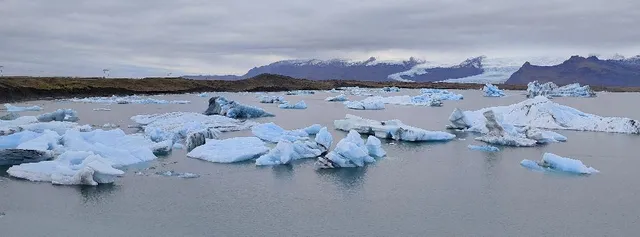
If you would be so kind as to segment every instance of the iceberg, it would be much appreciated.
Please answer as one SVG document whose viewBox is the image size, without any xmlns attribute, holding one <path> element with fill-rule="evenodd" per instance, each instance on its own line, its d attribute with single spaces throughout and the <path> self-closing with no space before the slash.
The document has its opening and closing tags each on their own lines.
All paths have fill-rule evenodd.
<svg viewBox="0 0 640 237">
<path fill-rule="evenodd" d="M 306 103 L 302 100 L 295 104 L 290 104 L 287 102 L 284 103 L 279 105 L 278 107 L 282 109 L 306 109 L 307 107 Z"/>
<path fill-rule="evenodd" d="M 206 161 L 220 163 L 230 163 L 243 161 L 257 158 L 258 157 L 269 152 L 269 149 L 263 141 L 255 137 L 237 137 L 221 140 L 209 140 L 203 145 L 197 147 L 188 153 L 187 157 L 204 160 Z"/>
<path fill-rule="evenodd" d="M 575 83 L 559 87 L 553 82 L 548 82 L 541 85 L 538 81 L 534 81 L 529 83 L 528 82 L 527 95 L 528 98 L 533 98 L 537 96 L 556 97 L 596 97 L 596 93 L 588 85 L 582 86 L 578 83 Z"/>
<path fill-rule="evenodd" d="M 196 178 L 200 177 L 200 175 L 193 173 L 187 172 L 181 173 L 183 172 L 167 171 L 159 171 L 161 172 L 156 172 L 157 175 L 169 177 L 175 177 L 188 179 L 191 178 Z"/>
<path fill-rule="evenodd" d="M 204 129 L 189 131 L 187 134 L 185 141 L 186 147 L 188 151 L 192 150 L 196 147 L 205 144 L 207 139 L 218 139 L 220 135 L 220 131 L 214 128 L 202 128 Z"/>
<path fill-rule="evenodd" d="M 0 120 L 4 120 L 6 121 L 10 120 L 14 120 L 18 118 L 19 116 L 20 118 L 20 115 L 14 112 L 9 112 L 11 113 L 8 113 L 4 115 L 0 116 Z"/>
<path fill-rule="evenodd" d="M 486 120 L 485 126 L 488 131 L 485 135 L 474 138 L 477 140 L 492 144 L 507 146 L 528 147 L 535 146 L 538 142 L 525 136 L 526 133 L 519 133 L 513 126 L 509 126 L 505 124 L 501 124 L 496 117 L 495 113 L 491 110 L 483 112 L 483 114 Z"/>
<path fill-rule="evenodd" d="M 37 120 L 40 122 L 63 121 L 75 122 L 79 120 L 76 111 L 71 109 L 59 109 L 55 111 L 50 113 L 45 113 L 38 116 L 37 115 Z"/>
<path fill-rule="evenodd" d="M 401 96 L 393 96 L 387 97 L 375 96 L 366 98 L 361 102 L 367 104 L 372 104 L 376 103 L 385 104 L 404 105 L 425 106 L 442 106 L 442 101 L 441 97 L 437 96 L 433 96 L 429 94 L 422 94 L 424 95 L 412 96 L 405 95 Z"/>
<path fill-rule="evenodd" d="M 265 141 L 276 143 L 282 140 L 293 141 L 299 140 L 307 138 L 311 135 L 317 134 L 322 128 L 319 124 L 315 124 L 308 127 L 302 129 L 290 130 L 286 130 L 273 123 L 266 123 L 258 125 L 252 127 L 252 131 L 253 135 Z"/>
<path fill-rule="evenodd" d="M 225 116 L 231 118 L 239 119 L 243 119 L 263 117 L 270 117 L 275 116 L 267 112 L 260 108 L 252 106 L 241 104 L 231 100 L 229 100 L 224 97 L 213 97 L 209 99 L 209 106 L 204 115 L 220 115 Z"/>
<path fill-rule="evenodd" d="M 172 112 L 171 113 L 144 115 L 137 115 L 130 118 L 137 123 L 139 127 L 143 129 L 145 134 L 153 141 L 157 142 L 166 140 L 170 140 L 177 142 L 187 138 L 193 143 L 192 137 L 193 133 L 202 132 L 204 137 L 210 139 L 217 138 L 214 134 L 221 132 L 247 130 L 258 123 L 247 121 L 242 121 L 218 115 L 207 116 L 199 113 L 183 112 Z M 205 140 L 200 140 L 202 144 Z M 193 144 L 199 144 L 198 142 Z"/>
<path fill-rule="evenodd" d="M 385 109 L 384 103 L 381 101 L 368 101 L 362 100 L 364 101 L 348 101 L 344 102 L 346 108 L 357 110 L 380 110 Z"/>
<path fill-rule="evenodd" d="M 462 111 L 458 109 L 454 110 L 449 119 L 451 124 L 446 127 L 453 129 L 464 129 L 468 131 L 484 133 L 489 132 L 485 126 L 486 120 L 483 115 L 484 112 L 491 110 L 503 119 L 503 123 L 510 124 L 517 127 L 524 127 L 529 126 L 534 128 L 585 131 L 604 132 L 634 134 L 640 134 L 640 122 L 629 118 L 611 117 L 603 117 L 596 115 L 585 113 L 574 108 L 558 104 L 543 96 L 538 96 L 519 103 L 507 106 L 502 106 L 486 108 L 474 111 Z"/>
<path fill-rule="evenodd" d="M 146 98 L 139 96 L 135 95 L 131 96 L 124 96 L 120 97 L 115 95 L 110 97 L 96 97 L 78 98 L 74 98 L 66 100 L 67 101 L 79 103 L 86 103 L 109 104 L 189 104 L 191 101 L 181 100 L 175 100 L 169 101 L 150 98 Z"/>
<path fill-rule="evenodd" d="M 430 131 L 406 125 L 399 120 L 378 121 L 374 120 L 366 119 L 353 115 L 347 114 L 344 120 L 334 120 L 334 125 L 338 130 L 347 131 L 355 130 L 356 131 L 363 134 L 373 135 L 380 138 L 408 141 L 448 141 L 454 139 L 455 135 L 446 132 L 436 131 Z"/>
<path fill-rule="evenodd" d="M 541 161 L 522 160 L 521 165 L 527 168 L 534 170 L 542 171 L 547 170 L 552 170 L 571 173 L 580 174 L 590 174 L 599 173 L 599 171 L 591 167 L 584 165 L 582 161 L 574 159 L 563 157 L 550 153 L 545 153 Z"/>
<path fill-rule="evenodd" d="M 380 89 L 382 90 L 380 91 L 385 92 L 400 92 L 400 88 L 396 87 L 384 87 Z"/>
<path fill-rule="evenodd" d="M 306 90 L 296 90 L 294 91 L 290 91 L 286 92 L 286 95 L 306 95 L 315 94 L 315 92 L 314 91 Z"/>
<path fill-rule="evenodd" d="M 364 88 L 356 87 L 342 87 L 339 89 L 347 91 L 352 95 L 359 96 L 373 96 L 373 94 L 369 93 L 369 90 Z"/>
<path fill-rule="evenodd" d="M 501 97 L 505 96 L 505 93 L 496 86 L 492 84 L 488 83 L 486 83 L 483 88 L 484 96 L 487 97 Z"/>
<path fill-rule="evenodd" d="M 484 145 L 468 145 L 468 148 L 472 150 L 482 151 L 489 152 L 496 152 L 500 151 L 500 149 L 496 147 L 492 146 Z"/>
<path fill-rule="evenodd" d="M 278 165 L 287 164 L 294 160 L 309 158 L 314 158 L 326 154 L 332 143 L 333 139 L 325 126 L 317 134 L 314 141 L 302 140 L 297 140 L 294 142 L 287 140 L 283 140 L 279 141 L 275 148 L 271 149 L 268 153 L 261 156 L 256 160 L 256 165 Z"/>
<path fill-rule="evenodd" d="M 377 138 L 373 136 L 369 136 L 367 139 L 366 144 L 365 144 L 370 156 L 376 158 L 381 158 L 385 156 L 386 156 L 386 152 L 382 149 L 381 145 L 381 141 Z"/>
<path fill-rule="evenodd" d="M 260 99 L 260 103 L 275 103 L 279 104 L 284 103 L 286 102 L 283 96 L 262 96 Z"/>
<path fill-rule="evenodd" d="M 314 166 L 319 169 L 349 167 L 362 167 L 367 163 L 372 163 L 376 161 L 372 154 L 385 156 L 385 152 L 381 149 L 381 144 L 376 144 L 374 140 L 372 140 L 366 144 L 357 131 L 352 130 L 348 133 L 347 137 L 339 141 L 334 150 L 330 152 L 324 157 L 319 157 Z"/>
<path fill-rule="evenodd" d="M 203 93 L 198 94 L 198 97 L 208 97 L 209 96 L 208 93 L 205 92 Z"/>
<path fill-rule="evenodd" d="M 326 101 L 333 102 L 343 102 L 348 100 L 346 96 L 344 94 L 340 94 L 340 95 L 333 97 L 328 97 L 324 100 Z"/>
<path fill-rule="evenodd" d="M 463 95 L 453 93 L 447 90 L 439 89 L 424 88 L 420 90 L 420 92 L 422 97 L 436 98 L 442 100 L 461 100 L 464 98 Z"/>
<path fill-rule="evenodd" d="M 28 106 L 26 107 L 16 106 L 9 104 L 4 104 L 5 107 L 8 112 L 14 112 L 33 111 L 41 111 L 42 109 L 41 107 L 37 106 Z"/>
<path fill-rule="evenodd" d="M 93 111 L 111 111 L 111 109 L 109 108 L 94 108 Z"/>
</svg>

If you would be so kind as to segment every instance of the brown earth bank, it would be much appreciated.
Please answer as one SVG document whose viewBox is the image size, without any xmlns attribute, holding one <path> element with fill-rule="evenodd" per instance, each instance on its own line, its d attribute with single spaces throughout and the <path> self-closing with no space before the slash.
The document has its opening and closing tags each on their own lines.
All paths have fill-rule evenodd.
<svg viewBox="0 0 640 237">
<path fill-rule="evenodd" d="M 114 78 L 76 78 L 54 77 L 0 77 L 0 103 L 47 99 L 57 99 L 77 97 L 124 95 L 176 94 L 181 93 L 206 92 L 241 92 L 245 91 L 252 92 L 271 92 L 295 90 L 327 90 L 340 87 L 352 87 L 377 88 L 393 86 L 404 88 L 470 89 L 480 89 L 484 86 L 480 84 L 448 83 L 387 81 L 381 82 L 346 80 L 334 80 L 316 81 L 269 74 L 262 74 L 255 77 L 243 80 L 233 81 L 211 80 L 193 80 L 181 78 L 146 78 L 142 79 Z M 627 92 L 640 92 L 640 87 L 593 87 L 598 91 Z M 525 90 L 527 85 L 499 85 L 500 89 L 515 90 Z"/>
</svg>

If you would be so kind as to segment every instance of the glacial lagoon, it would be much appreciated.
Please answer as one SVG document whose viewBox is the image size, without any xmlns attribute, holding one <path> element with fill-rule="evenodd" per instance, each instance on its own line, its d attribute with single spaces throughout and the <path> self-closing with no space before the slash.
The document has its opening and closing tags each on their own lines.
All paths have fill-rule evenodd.
<svg viewBox="0 0 640 237">
<path fill-rule="evenodd" d="M 175 149 L 168 155 L 153 161 L 128 167 L 125 175 L 112 184 L 93 186 L 63 186 L 27 181 L 9 177 L 6 166 L 0 167 L 0 236 L 353 236 L 633 236 L 640 231 L 640 207 L 636 202 L 640 197 L 640 185 L 637 185 L 640 148 L 640 136 L 636 135 L 560 130 L 569 141 L 525 148 L 501 147 L 499 152 L 486 152 L 469 149 L 468 145 L 486 145 L 474 139 L 478 134 L 450 131 L 458 137 L 450 142 L 409 143 L 382 139 L 382 146 L 388 156 L 364 167 L 323 170 L 314 169 L 315 159 L 297 160 L 290 165 L 257 167 L 253 161 L 228 164 L 218 164 L 186 157 L 187 150 Z M 464 100 L 443 102 L 443 107 L 385 105 L 385 110 L 349 110 L 341 102 L 326 102 L 325 98 L 339 94 L 324 92 L 307 95 L 284 95 L 292 104 L 304 99 L 308 109 L 279 109 L 277 104 L 261 104 L 256 93 L 210 93 L 206 96 L 191 94 L 151 96 L 156 99 L 191 102 L 168 104 L 100 104 L 54 101 L 34 101 L 16 104 L 43 107 L 42 111 L 21 112 L 20 115 L 36 115 L 61 109 L 75 109 L 78 113 L 79 123 L 92 125 L 115 124 L 128 133 L 137 133 L 130 118 L 135 115 L 174 112 L 202 112 L 207 110 L 209 96 L 221 95 L 245 104 L 261 107 L 276 116 L 250 120 L 260 123 L 272 122 L 286 129 L 296 129 L 318 124 L 328 127 L 335 143 L 346 136 L 346 132 L 335 130 L 333 122 L 350 114 L 377 120 L 399 119 L 405 124 L 435 131 L 444 131 L 453 108 L 471 110 L 518 103 L 526 99 L 522 91 L 506 91 L 506 97 L 483 97 L 481 91 L 450 91 L 464 95 Z M 640 100 L 640 93 L 601 93 L 595 98 L 553 98 L 555 102 L 597 115 L 640 119 L 640 112 L 635 103 Z M 593 175 L 577 175 L 554 172 L 538 172 L 521 167 L 522 159 L 538 160 L 547 152 L 578 159 L 601 172 Z M 199 174 L 199 178 L 166 177 L 155 173 L 167 171 Z M 252 136 L 250 130 L 222 133 L 223 138 Z M 417 90 L 403 90 L 382 95 L 420 94 Z M 366 97 L 347 95 L 350 100 L 361 100 Z"/>
</svg>

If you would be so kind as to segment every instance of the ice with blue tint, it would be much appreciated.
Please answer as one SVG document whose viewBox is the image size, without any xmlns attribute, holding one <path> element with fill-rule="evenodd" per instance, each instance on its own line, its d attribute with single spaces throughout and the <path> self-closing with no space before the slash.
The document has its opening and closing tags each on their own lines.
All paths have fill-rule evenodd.
<svg viewBox="0 0 640 237">
<path fill-rule="evenodd" d="M 500 149 L 496 147 L 487 145 L 468 145 L 468 148 L 472 150 L 482 151 L 489 152 L 496 152 L 500 151 Z"/>
<path fill-rule="evenodd" d="M 382 90 L 380 91 L 385 92 L 400 92 L 400 88 L 396 87 L 384 87 L 380 89 Z"/>
<path fill-rule="evenodd" d="M 135 95 L 129 96 L 114 96 L 108 97 L 97 97 L 77 98 L 73 98 L 66 101 L 82 103 L 88 103 L 109 104 L 189 104 L 191 101 L 181 100 L 176 100 L 170 101 L 143 97 Z"/>
<path fill-rule="evenodd" d="M 8 112 L 14 112 L 33 111 L 41 111 L 42 109 L 41 107 L 37 106 L 26 106 L 24 107 L 20 106 L 16 106 L 9 104 L 4 104 L 5 107 Z"/>
<path fill-rule="evenodd" d="M 340 95 L 333 97 L 328 97 L 324 100 L 326 101 L 333 102 L 343 102 L 348 100 L 346 96 L 344 94 L 340 94 Z"/>
<path fill-rule="evenodd" d="M 399 120 L 377 121 L 363 118 L 353 115 L 348 114 L 344 119 L 334 121 L 334 125 L 338 130 L 347 131 L 354 130 L 363 134 L 373 135 L 380 138 L 408 141 L 448 141 L 454 139 L 455 135 L 446 132 L 436 131 L 430 131 L 419 128 L 406 125 Z"/>
<path fill-rule="evenodd" d="M 236 137 L 222 140 L 207 140 L 205 144 L 197 147 L 188 153 L 187 157 L 218 163 L 231 163 L 254 159 L 270 151 L 269 149 L 263 141 L 255 137 Z"/>
<path fill-rule="evenodd" d="M 432 98 L 436 98 L 442 100 L 461 100 L 464 98 L 463 95 L 454 93 L 447 90 L 441 89 L 437 89 L 425 88 L 420 90 L 421 96 Z"/>
<path fill-rule="evenodd" d="M 550 153 L 545 153 L 540 161 L 523 160 L 520 165 L 530 169 L 539 171 L 550 170 L 572 173 L 579 174 L 592 174 L 601 172 L 591 167 L 589 167 L 583 164 L 583 162 L 579 160 L 563 157 Z"/>
<path fill-rule="evenodd" d="M 36 138 L 42 135 L 43 134 L 35 132 L 29 131 L 24 131 L 22 132 L 18 132 L 10 135 L 4 136 L 0 136 L 0 149 L 10 149 L 17 148 L 17 146 L 23 143 Z"/>
<path fill-rule="evenodd" d="M 265 96 L 267 95 L 260 97 L 260 103 L 278 103 L 276 104 L 286 103 L 286 102 L 283 96 Z"/>
<path fill-rule="evenodd" d="M 199 97 L 208 97 L 209 96 L 208 93 L 205 92 L 203 93 L 198 94 Z"/>
<path fill-rule="evenodd" d="M 351 130 L 346 137 L 338 142 L 335 149 L 327 154 L 326 157 L 319 157 L 315 165 L 316 168 L 331 168 L 362 167 L 368 163 L 372 163 L 376 161 L 371 154 L 384 156 L 385 152 L 381 149 L 381 144 L 377 143 L 373 140 L 367 145 L 357 131 Z"/>
<path fill-rule="evenodd" d="M 327 152 L 331 146 L 333 139 L 325 126 L 316 135 L 314 142 L 307 139 L 293 141 L 284 140 L 280 140 L 277 145 L 266 154 L 256 159 L 256 165 L 276 165 L 287 164 L 294 160 L 309 158 L 315 158 Z"/>
<path fill-rule="evenodd" d="M 350 109 L 359 110 L 380 110 L 385 109 L 385 106 L 383 102 L 374 100 L 373 101 L 369 100 L 364 100 L 362 101 L 348 101 L 344 102 L 345 107 Z"/>
<path fill-rule="evenodd" d="M 548 82 L 541 85 L 538 81 L 528 82 L 527 97 L 532 98 L 537 96 L 554 97 L 596 97 L 596 93 L 588 85 L 582 86 L 578 83 L 575 83 L 559 87 L 553 82 Z"/>
<path fill-rule="evenodd" d="M 278 107 L 282 109 L 307 109 L 307 107 L 306 103 L 302 100 L 297 103 L 293 104 L 291 104 L 287 102 L 284 103 L 279 105 Z"/>
<path fill-rule="evenodd" d="M 307 138 L 311 135 L 314 135 L 318 133 L 322 127 L 318 123 L 305 128 L 293 130 L 286 130 L 277 125 L 273 123 L 265 123 L 257 125 L 252 127 L 252 133 L 257 137 L 261 139 L 266 141 L 275 143 L 281 140 L 294 141 Z"/>
<path fill-rule="evenodd" d="M 381 141 L 377 138 L 373 136 L 369 136 L 367 139 L 366 144 L 365 144 L 369 153 L 369 155 L 375 158 L 380 158 L 386 156 L 386 152 L 382 149 L 381 145 Z"/>
<path fill-rule="evenodd" d="M 496 86 L 492 84 L 488 83 L 484 85 L 483 90 L 482 88 L 485 97 L 501 97 L 505 96 L 505 93 Z"/>
<path fill-rule="evenodd" d="M 209 106 L 204 113 L 206 115 L 220 115 L 236 119 L 258 118 L 261 117 L 271 117 L 275 115 L 269 113 L 262 109 L 257 107 L 243 104 L 237 102 L 232 100 L 229 100 L 224 97 L 213 97 L 209 99 Z"/>
<path fill-rule="evenodd" d="M 63 121 L 75 122 L 79 120 L 78 116 L 76 111 L 71 109 L 59 109 L 55 111 L 50 113 L 45 113 L 40 115 L 36 117 L 39 122 Z"/>
<path fill-rule="evenodd" d="M 305 90 L 298 90 L 294 91 L 289 91 L 284 94 L 288 95 L 306 95 L 315 94 L 315 91 Z"/>
</svg>

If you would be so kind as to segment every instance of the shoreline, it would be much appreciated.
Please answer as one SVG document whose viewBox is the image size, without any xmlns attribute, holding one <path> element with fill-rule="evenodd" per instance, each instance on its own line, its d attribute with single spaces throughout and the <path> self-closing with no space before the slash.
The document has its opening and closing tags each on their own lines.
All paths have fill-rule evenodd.
<svg viewBox="0 0 640 237">
<path fill-rule="evenodd" d="M 465 83 L 421 82 L 411 82 L 389 81 L 381 82 L 346 80 L 329 80 L 319 81 L 293 78 L 279 75 L 263 74 L 253 78 L 233 81 L 217 80 L 195 80 L 180 78 L 145 78 L 141 79 L 121 78 L 81 78 L 59 77 L 0 77 L 0 103 L 12 103 L 25 101 L 61 99 L 80 97 L 140 95 L 176 94 L 189 93 L 212 92 L 275 92 L 295 90 L 328 90 L 341 87 L 379 88 L 392 86 L 411 89 L 425 88 L 448 89 L 481 89 L 485 84 Z M 605 87 L 591 86 L 595 91 L 622 92 L 640 92 L 640 87 Z M 498 84 L 499 89 L 512 90 L 526 90 L 527 85 L 518 85 Z"/>
</svg>

